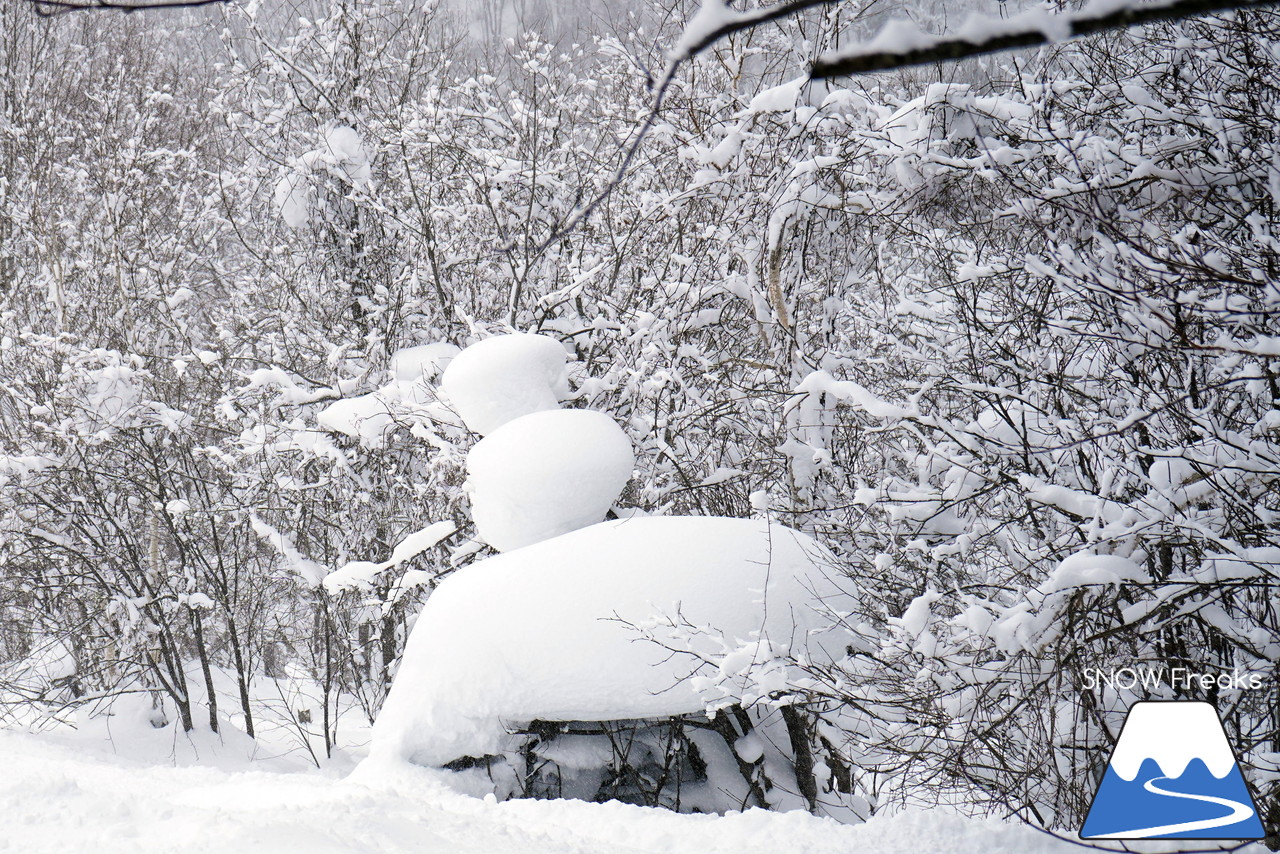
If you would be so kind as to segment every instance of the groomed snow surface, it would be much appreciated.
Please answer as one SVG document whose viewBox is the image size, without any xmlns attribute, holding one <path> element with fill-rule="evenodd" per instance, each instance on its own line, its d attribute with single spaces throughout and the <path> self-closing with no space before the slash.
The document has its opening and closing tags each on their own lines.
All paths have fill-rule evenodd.
<svg viewBox="0 0 1280 854">
<path fill-rule="evenodd" d="M 918 854 L 924 850 L 959 854 L 1045 854 L 1078 850 L 1031 829 L 999 822 L 967 819 L 937 811 L 908 813 L 850 826 L 798 812 L 774 813 L 757 810 L 724 816 L 686 815 L 616 803 L 598 804 L 569 801 L 511 801 L 500 804 L 459 794 L 447 786 L 448 773 L 404 766 L 371 775 L 281 771 L 270 761 L 247 762 L 242 736 L 223 747 L 207 730 L 195 739 L 206 761 L 214 759 L 221 748 L 220 766 L 201 764 L 175 768 L 167 757 L 184 738 L 164 730 L 116 732 L 115 743 L 76 733 L 32 735 L 0 729 L 0 851 L 27 854 L 195 854 L 409 854 L 834 854 Z"/>
</svg>

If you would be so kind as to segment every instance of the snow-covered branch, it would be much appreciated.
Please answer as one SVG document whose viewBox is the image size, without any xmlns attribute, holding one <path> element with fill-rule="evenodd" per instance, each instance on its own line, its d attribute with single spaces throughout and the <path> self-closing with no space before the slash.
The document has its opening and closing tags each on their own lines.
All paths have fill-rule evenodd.
<svg viewBox="0 0 1280 854">
<path fill-rule="evenodd" d="M 742 11 L 733 9 L 726 0 L 704 0 L 696 13 L 689 19 L 680 38 L 670 53 L 670 59 L 675 63 L 692 57 L 718 41 L 736 32 L 752 29 L 757 26 L 786 18 L 813 7 L 836 5 L 845 0 L 792 0 L 758 8 Z"/>
<path fill-rule="evenodd" d="M 904 68 L 935 62 L 950 61 L 1007 50 L 1040 46 L 1117 29 L 1242 9 L 1275 6 L 1277 0 L 1166 0 L 1157 3 L 1139 4 L 1130 0 L 1099 0 L 1074 13 L 1056 14 L 1044 9 L 1031 9 L 1005 20 L 975 14 L 953 33 L 935 36 L 922 32 L 911 21 L 891 20 L 874 39 L 845 50 L 822 55 L 810 67 L 811 78 L 828 78 Z"/>
<path fill-rule="evenodd" d="M 75 2 L 75 0 L 27 0 L 33 7 L 37 15 L 48 17 L 80 11 L 117 11 L 127 13 L 139 11 L 202 7 L 226 3 L 230 0 L 160 0 L 160 2 L 143 2 L 139 3 L 114 0 L 88 0 L 88 2 Z"/>
</svg>

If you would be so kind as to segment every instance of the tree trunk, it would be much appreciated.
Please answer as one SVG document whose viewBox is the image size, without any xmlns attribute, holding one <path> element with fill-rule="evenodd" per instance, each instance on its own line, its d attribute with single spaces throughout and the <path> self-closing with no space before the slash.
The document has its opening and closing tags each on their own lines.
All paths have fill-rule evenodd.
<svg viewBox="0 0 1280 854">
<path fill-rule="evenodd" d="M 217 709 L 217 699 L 211 672 L 211 667 L 202 627 L 202 617 L 198 609 L 192 608 L 190 611 L 195 641 L 207 692 L 207 706 L 209 714 L 210 729 L 215 733 L 219 732 Z"/>
<path fill-rule="evenodd" d="M 811 812 L 816 814 L 818 793 L 814 771 L 813 757 L 804 712 L 795 706 L 783 706 L 781 710 L 787 729 L 794 757 L 795 773 L 800 794 L 805 798 Z"/>
</svg>

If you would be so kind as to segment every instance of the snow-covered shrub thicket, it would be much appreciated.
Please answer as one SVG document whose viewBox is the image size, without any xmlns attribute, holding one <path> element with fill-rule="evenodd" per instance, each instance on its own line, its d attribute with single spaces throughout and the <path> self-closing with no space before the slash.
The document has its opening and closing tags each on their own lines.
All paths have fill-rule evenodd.
<svg viewBox="0 0 1280 854">
<path fill-rule="evenodd" d="M 223 38 L 163 32 L 163 19 L 92 17 L 42 26 L 5 16 L 0 102 L 0 682 L 46 713 L 127 686 L 158 690 L 179 720 L 204 725 L 186 683 L 205 681 L 201 659 L 241 676 L 302 667 L 327 691 L 316 738 L 332 740 L 334 697 L 357 697 L 373 718 L 389 688 L 411 623 L 436 586 L 489 552 L 471 519 L 467 454 L 503 433 L 495 424 L 479 445 L 439 373 L 457 349 L 511 330 L 544 334 L 565 352 L 527 413 L 598 409 L 621 428 L 635 453 L 618 507 L 626 514 L 767 519 L 820 541 L 858 596 L 857 612 L 840 615 L 850 654 L 828 665 L 793 661 L 788 691 L 752 684 L 732 650 L 706 652 L 699 690 L 708 706 L 739 700 L 721 715 L 744 741 L 735 756 L 713 751 L 705 732 L 652 720 L 631 728 L 652 776 L 698 752 L 738 769 L 743 803 L 763 777 L 807 752 L 815 785 L 886 803 L 946 800 L 1066 828 L 1076 825 L 1127 704 L 1169 689 L 1088 689 L 1085 668 L 1144 664 L 1258 672 L 1268 690 L 1182 690 L 1219 701 L 1261 803 L 1276 804 L 1277 423 L 1276 14 L 1260 11 L 1103 37 L 952 69 L 802 86 L 795 82 L 807 53 L 864 25 L 825 12 L 728 39 L 682 71 L 627 177 L 576 232 L 555 238 L 557 226 L 610 179 L 648 98 L 643 81 L 675 34 L 656 8 L 638 6 L 635 26 L 562 48 L 531 34 L 470 51 L 465 31 L 438 9 L 391 1 L 332 4 L 305 22 L 250 4 L 227 10 Z M 522 791 L 559 792 L 533 771 L 554 753 L 578 793 L 600 792 L 597 742 L 563 738 L 530 744 Z"/>
<path fill-rule="evenodd" d="M 1243 16 L 1085 44 L 1068 67 L 1050 61 L 1006 85 L 932 84 L 894 110 L 852 93 L 832 95 L 808 123 L 828 147 L 800 179 L 820 187 L 820 206 L 848 214 L 876 252 L 869 258 L 852 242 L 849 273 L 871 283 L 833 353 L 816 347 L 788 409 L 793 503 L 846 549 L 862 587 L 880 597 L 887 620 L 878 649 L 831 672 L 814 672 L 813 702 L 857 702 L 868 714 L 846 725 L 856 763 L 930 780 L 924 798 L 948 789 L 1050 825 L 1077 827 L 1128 705 L 1136 698 L 1174 696 L 1168 685 L 1119 691 L 1090 684 L 1085 671 L 1142 664 L 1274 677 L 1279 628 L 1274 610 L 1277 566 L 1276 300 L 1273 239 L 1275 127 L 1255 118 L 1275 104 L 1274 66 L 1263 59 L 1278 34 L 1274 15 Z M 1229 707 L 1260 787 L 1271 785 L 1277 724 L 1271 692 L 1212 687 L 1205 695 Z"/>
</svg>

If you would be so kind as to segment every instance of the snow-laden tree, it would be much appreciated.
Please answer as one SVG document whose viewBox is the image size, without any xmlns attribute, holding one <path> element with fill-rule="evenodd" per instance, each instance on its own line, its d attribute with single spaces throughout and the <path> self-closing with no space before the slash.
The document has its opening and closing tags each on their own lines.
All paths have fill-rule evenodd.
<svg viewBox="0 0 1280 854">
<path fill-rule="evenodd" d="M 836 319 L 837 343 L 799 384 L 786 408 L 796 507 L 843 546 L 883 639 L 833 672 L 813 672 L 812 701 L 841 723 L 857 766 L 886 775 L 901 797 L 929 799 L 949 789 L 1056 827 L 1078 825 L 1129 703 L 1145 696 L 1204 696 L 1222 706 L 1264 788 L 1279 727 L 1270 693 L 1230 687 L 1097 689 L 1084 674 L 1136 664 L 1272 678 L 1275 656 L 1276 505 L 1274 225 L 1275 130 L 1259 120 L 1276 96 L 1267 52 L 1276 35 L 1273 15 L 1241 16 L 1111 38 L 1041 61 L 1010 86 L 930 84 L 895 110 L 855 91 L 831 94 L 807 126 L 837 125 L 812 177 L 832 221 L 861 221 L 861 239 L 844 243 L 848 275 L 859 282 Z"/>
</svg>

